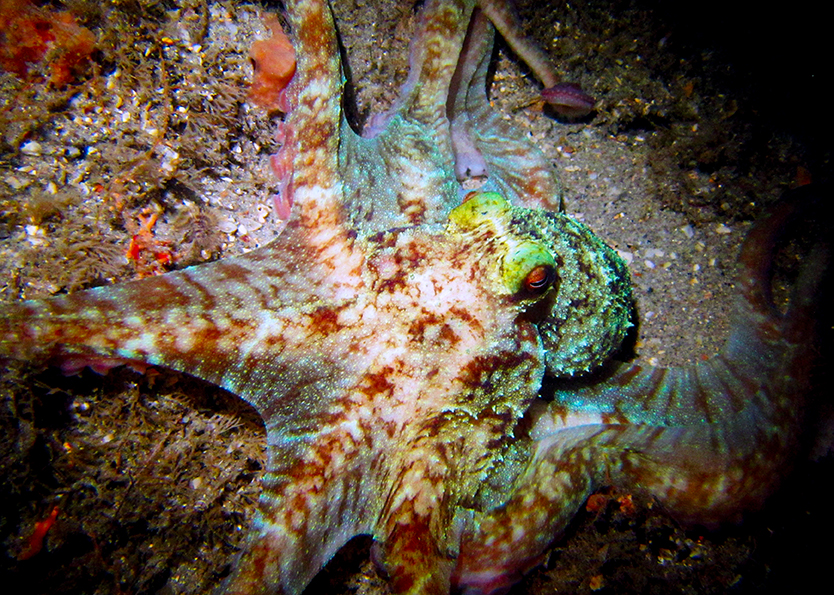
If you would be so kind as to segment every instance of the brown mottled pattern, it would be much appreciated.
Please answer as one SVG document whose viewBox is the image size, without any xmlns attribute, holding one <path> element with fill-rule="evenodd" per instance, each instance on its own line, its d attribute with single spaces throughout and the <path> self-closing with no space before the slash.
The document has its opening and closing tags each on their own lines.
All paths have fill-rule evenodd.
<svg viewBox="0 0 834 595">
<path fill-rule="evenodd" d="M 445 595 L 452 587 L 474 592 L 504 591 L 538 560 L 593 488 L 609 481 L 648 491 L 685 516 L 728 517 L 761 501 L 790 457 L 812 354 L 803 339 L 812 333 L 815 293 L 825 262 L 812 257 L 784 317 L 771 308 L 767 272 L 775 235 L 794 203 L 753 232 L 742 255 L 743 289 L 734 332 L 720 356 L 692 368 L 663 370 L 614 364 L 602 380 L 587 375 L 615 353 L 632 321 L 629 275 L 617 254 L 582 225 L 560 214 L 526 207 L 557 208 L 561 189 L 545 156 L 492 112 L 484 93 L 493 30 L 473 0 L 426 0 L 412 47 L 411 72 L 397 104 L 364 136 L 356 135 L 344 121 L 342 73 L 332 16 L 322 0 L 296 0 L 286 3 L 298 72 L 286 92 L 291 109 L 283 125 L 285 142 L 277 158 L 291 215 L 277 240 L 249 254 L 137 282 L 4 307 L 0 321 L 0 357 L 59 362 L 71 371 L 86 363 L 102 369 L 123 362 L 162 365 L 203 378 L 233 391 L 255 407 L 266 423 L 269 460 L 254 529 L 221 592 L 232 594 L 300 593 L 333 554 L 355 534 L 370 534 L 394 592 Z M 463 191 L 455 176 L 455 157 L 483 161 L 484 191 L 458 207 Z M 546 369 L 553 376 L 569 378 L 548 405 L 535 401 Z M 544 269 L 555 282 L 534 292 L 526 281 Z M 513 20 L 484 0 L 479 3 L 509 32 Z M 454 156 L 452 126 L 463 136 Z"/>
</svg>

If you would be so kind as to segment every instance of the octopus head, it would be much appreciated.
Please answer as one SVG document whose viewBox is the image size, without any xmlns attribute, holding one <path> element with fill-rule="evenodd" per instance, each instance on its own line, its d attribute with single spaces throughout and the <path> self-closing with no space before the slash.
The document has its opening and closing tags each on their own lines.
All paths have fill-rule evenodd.
<svg viewBox="0 0 834 595">
<path fill-rule="evenodd" d="M 450 225 L 465 232 L 489 227 L 495 240 L 501 242 L 500 282 L 504 291 L 523 306 L 538 329 L 544 346 L 548 373 L 557 377 L 577 376 L 598 368 L 620 348 L 632 324 L 633 306 L 630 278 L 627 267 L 617 253 L 583 224 L 564 214 L 513 206 L 497 192 L 470 193 L 464 202 L 449 213 Z"/>
</svg>

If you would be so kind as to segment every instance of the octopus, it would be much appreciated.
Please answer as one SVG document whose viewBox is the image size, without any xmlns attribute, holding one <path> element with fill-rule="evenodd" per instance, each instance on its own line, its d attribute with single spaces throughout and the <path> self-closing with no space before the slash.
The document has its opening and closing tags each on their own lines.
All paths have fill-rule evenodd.
<svg viewBox="0 0 834 595">
<path fill-rule="evenodd" d="M 394 593 L 503 593 L 539 563 L 590 495 L 608 485 L 648 494 L 683 521 L 718 523 L 760 506 L 794 458 L 814 353 L 815 304 L 827 263 L 824 249 L 810 250 L 783 310 L 772 303 L 770 266 L 777 241 L 791 221 L 806 217 L 816 193 L 805 190 L 788 196 L 751 230 L 741 252 L 739 289 L 732 331 L 718 355 L 694 365 L 666 368 L 616 359 L 636 321 L 628 269 L 618 254 L 584 225 L 560 212 L 561 188 L 548 158 L 491 108 L 486 90 L 495 27 L 548 88 L 558 84 L 502 3 L 472 0 L 427 0 L 411 46 L 409 75 L 395 104 L 357 133 L 344 115 L 344 75 L 333 17 L 323 0 L 288 1 L 286 17 L 297 60 L 296 72 L 280 101 L 289 111 L 280 128 L 281 149 L 273 160 L 288 215 L 276 240 L 249 253 L 147 279 L 3 306 L 0 312 L 0 357 L 77 371 L 87 366 L 103 372 L 120 365 L 168 367 L 225 388 L 251 405 L 265 422 L 268 456 L 255 523 L 219 594 L 299 594 L 351 537 L 372 536 L 372 556 Z M 546 396 L 541 389 L 546 375 L 556 386 Z"/>
</svg>

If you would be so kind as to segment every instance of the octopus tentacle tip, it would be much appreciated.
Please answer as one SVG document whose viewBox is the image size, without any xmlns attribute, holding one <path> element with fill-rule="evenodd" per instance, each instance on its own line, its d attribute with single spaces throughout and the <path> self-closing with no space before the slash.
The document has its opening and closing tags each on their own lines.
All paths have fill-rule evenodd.
<svg viewBox="0 0 834 595">
<path fill-rule="evenodd" d="M 567 82 L 560 82 L 541 91 L 541 96 L 552 108 L 558 115 L 566 118 L 575 119 L 581 118 L 590 114 L 594 109 L 597 101 L 591 96 L 583 91 L 578 84 Z"/>
</svg>

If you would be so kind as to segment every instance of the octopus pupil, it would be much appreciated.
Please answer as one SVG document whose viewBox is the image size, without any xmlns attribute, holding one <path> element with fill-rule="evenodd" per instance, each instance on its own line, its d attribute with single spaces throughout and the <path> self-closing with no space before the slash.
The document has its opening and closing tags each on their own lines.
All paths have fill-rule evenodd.
<svg viewBox="0 0 834 595">
<path fill-rule="evenodd" d="M 531 270 L 528 274 L 525 280 L 525 286 L 528 291 L 541 292 L 549 288 L 553 281 L 553 268 L 545 265 L 540 265 Z"/>
</svg>

